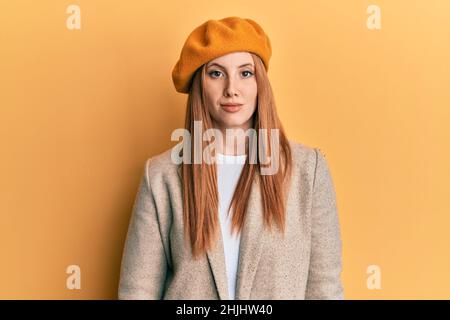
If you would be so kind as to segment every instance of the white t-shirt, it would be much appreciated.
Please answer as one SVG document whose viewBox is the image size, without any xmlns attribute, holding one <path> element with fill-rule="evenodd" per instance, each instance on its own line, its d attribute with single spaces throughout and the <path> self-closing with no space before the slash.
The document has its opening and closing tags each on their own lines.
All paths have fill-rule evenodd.
<svg viewBox="0 0 450 320">
<path fill-rule="evenodd" d="M 231 236 L 231 224 L 232 210 L 228 216 L 226 211 L 230 204 L 242 170 L 245 163 L 246 155 L 240 155 L 236 156 L 232 155 L 225 155 L 220 153 L 216 153 L 216 157 L 219 201 L 219 217 L 223 239 L 226 269 L 228 282 L 229 296 L 231 300 L 235 300 L 236 281 L 239 258 L 239 254 L 240 234 Z"/>
</svg>

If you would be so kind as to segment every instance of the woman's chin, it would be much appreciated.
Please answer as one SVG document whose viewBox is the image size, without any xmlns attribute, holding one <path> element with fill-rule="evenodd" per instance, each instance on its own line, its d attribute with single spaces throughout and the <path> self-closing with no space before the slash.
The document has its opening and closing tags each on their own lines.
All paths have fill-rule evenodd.
<svg viewBox="0 0 450 320">
<path fill-rule="evenodd" d="M 232 129 L 244 128 L 246 123 L 245 121 L 241 121 L 235 120 L 237 121 L 224 121 L 223 123 L 225 128 Z"/>
</svg>

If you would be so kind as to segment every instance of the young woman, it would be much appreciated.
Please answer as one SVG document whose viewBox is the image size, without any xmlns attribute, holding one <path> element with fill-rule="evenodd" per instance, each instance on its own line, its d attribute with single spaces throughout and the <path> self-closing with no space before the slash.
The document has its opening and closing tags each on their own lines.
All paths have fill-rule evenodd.
<svg viewBox="0 0 450 320">
<path fill-rule="evenodd" d="M 270 40 L 261 27 L 253 20 L 236 17 L 228 17 L 221 20 L 209 20 L 195 29 L 186 41 L 172 75 L 176 91 L 188 94 L 185 128 L 190 135 L 189 148 L 182 148 L 183 163 L 174 162 L 174 150 L 170 149 L 147 160 L 135 201 L 123 254 L 118 295 L 122 299 L 343 299 L 343 289 L 340 278 L 341 270 L 341 241 L 334 187 L 327 163 L 320 150 L 287 139 L 277 114 L 273 95 L 267 74 L 271 50 Z M 216 145 L 212 163 L 207 161 L 195 162 L 194 157 L 202 156 L 209 140 L 199 137 L 194 127 L 199 124 L 204 133 L 213 128 Z M 263 130 L 270 138 L 268 144 L 261 144 L 262 138 L 254 145 L 255 136 L 249 135 L 239 140 L 235 150 L 236 139 L 227 139 L 227 132 L 247 132 L 255 130 L 257 139 Z M 258 157 L 262 150 L 270 150 L 270 161 L 279 163 L 274 170 L 264 172 L 268 162 L 255 161 L 250 148 L 256 146 Z"/>
</svg>

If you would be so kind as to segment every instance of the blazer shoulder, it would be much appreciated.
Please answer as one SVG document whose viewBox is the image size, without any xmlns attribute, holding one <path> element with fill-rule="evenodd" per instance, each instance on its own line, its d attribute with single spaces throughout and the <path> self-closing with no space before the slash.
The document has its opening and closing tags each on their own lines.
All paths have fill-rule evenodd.
<svg viewBox="0 0 450 320">
<path fill-rule="evenodd" d="M 328 171 L 328 163 L 326 159 L 325 153 L 319 147 L 315 147 L 291 140 L 289 140 L 292 151 L 292 157 L 294 165 L 300 167 L 300 172 L 305 170 L 314 174 L 316 173 L 317 169 L 321 170 L 324 166 Z"/>
<path fill-rule="evenodd" d="M 147 159 L 145 164 L 145 168 L 148 180 L 156 179 L 160 177 L 177 177 L 177 171 L 178 165 L 173 161 L 171 156 L 172 152 L 172 148 L 164 151 Z"/>
<path fill-rule="evenodd" d="M 311 163 L 315 163 L 317 155 L 317 152 L 318 148 L 299 142 L 292 140 L 288 140 L 290 144 L 292 152 L 292 157 L 294 162 L 297 163 L 305 163 L 303 162 Z"/>
</svg>

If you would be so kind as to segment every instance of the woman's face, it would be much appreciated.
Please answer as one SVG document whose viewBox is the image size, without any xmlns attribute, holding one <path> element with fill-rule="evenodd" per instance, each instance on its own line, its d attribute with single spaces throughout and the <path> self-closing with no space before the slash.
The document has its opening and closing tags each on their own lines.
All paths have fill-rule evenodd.
<svg viewBox="0 0 450 320">
<path fill-rule="evenodd" d="M 253 126 L 252 120 L 252 116 L 255 111 L 257 103 L 257 87 L 254 64 L 252 57 L 249 52 L 233 52 L 209 61 L 206 66 L 205 89 L 206 104 L 212 118 L 214 127 L 220 129 L 225 133 L 225 129 L 230 128 L 242 128 L 244 131 Z M 226 104 L 238 104 L 238 106 L 226 106 Z"/>
</svg>

